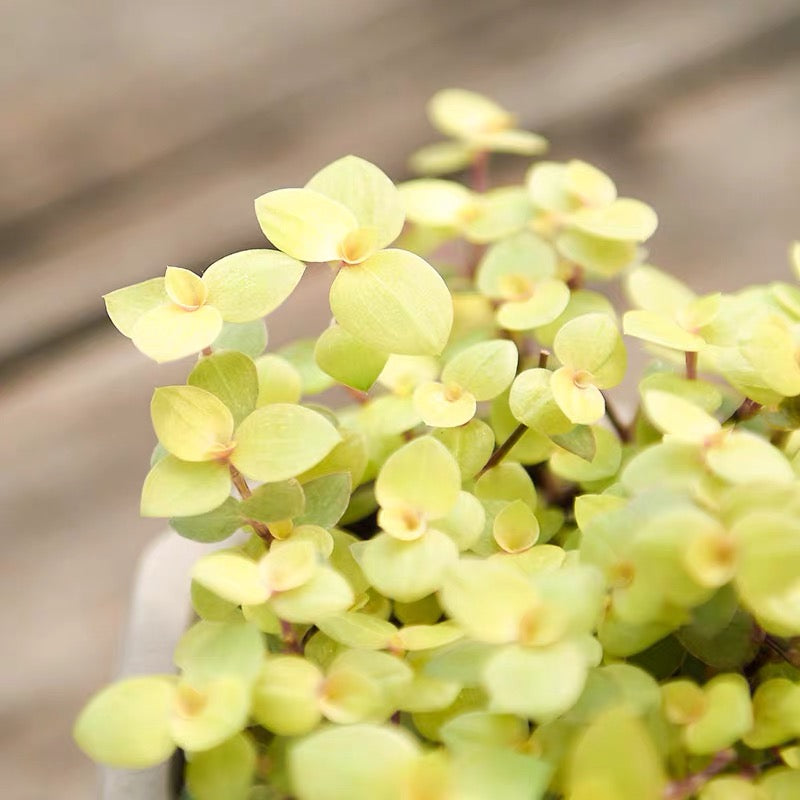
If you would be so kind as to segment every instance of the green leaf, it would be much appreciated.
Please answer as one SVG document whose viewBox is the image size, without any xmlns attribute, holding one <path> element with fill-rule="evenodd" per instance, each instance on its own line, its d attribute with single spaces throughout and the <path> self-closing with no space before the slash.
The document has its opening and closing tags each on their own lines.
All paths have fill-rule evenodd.
<svg viewBox="0 0 800 800">
<path fill-rule="evenodd" d="M 622 457 L 621 446 L 618 438 L 613 432 L 598 426 L 591 429 L 595 443 L 596 451 L 591 459 L 587 460 L 571 452 L 562 450 L 554 452 L 550 461 L 551 467 L 554 473 L 569 480 L 580 482 L 588 482 L 605 479 L 615 475 L 620 466 Z"/>
<path fill-rule="evenodd" d="M 532 232 L 525 231 L 502 240 L 490 246 L 479 264 L 476 274 L 476 284 L 478 289 L 488 297 L 496 299 L 507 299 L 505 288 L 509 276 L 527 278 L 533 283 L 554 276 L 557 262 L 556 254 L 550 244 Z"/>
<path fill-rule="evenodd" d="M 73 729 L 73 735 L 80 748 L 94 760 L 111 766 L 138 769 L 153 766 L 167 759 L 175 749 L 168 723 L 175 697 L 175 680 L 170 676 L 152 676 L 125 679 L 106 687 L 92 697 L 80 714 Z"/>
<path fill-rule="evenodd" d="M 739 670 L 754 658 L 760 647 L 757 626 L 749 615 L 741 609 L 737 609 L 728 623 L 719 631 L 709 634 L 702 625 L 690 625 L 680 628 L 675 634 L 686 650 L 707 665 L 720 670 Z"/>
<path fill-rule="evenodd" d="M 230 411 L 236 425 L 255 409 L 258 396 L 258 379 L 255 365 L 251 359 L 243 353 L 235 351 L 223 351 L 201 359 L 194 368 L 187 379 L 189 385 L 203 389 L 219 398 Z"/>
<path fill-rule="evenodd" d="M 332 568 L 320 567 L 309 581 L 299 587 L 276 594 L 271 601 L 273 609 L 280 618 L 296 623 L 315 624 L 329 616 L 346 610 L 353 604 L 354 598 L 352 589 L 346 579 Z"/>
<path fill-rule="evenodd" d="M 457 227 L 460 223 L 463 213 L 473 204 L 474 194 L 469 189 L 454 181 L 431 179 L 418 179 L 403 183 L 398 187 L 407 218 L 411 223 L 434 227 Z"/>
<path fill-rule="evenodd" d="M 436 355 L 442 351 L 449 337 L 453 316 L 452 300 L 444 282 L 437 272 L 421 258 L 401 250 L 386 250 L 375 254 L 361 264 L 341 268 L 331 288 L 330 299 L 331 308 L 339 324 L 357 339 L 383 352 L 416 355 Z"/>
<path fill-rule="evenodd" d="M 509 503 L 518 499 L 523 501 L 534 510 L 537 504 L 537 494 L 531 478 L 523 467 L 519 464 L 511 462 L 504 462 L 492 468 L 479 477 L 474 488 L 476 496 L 482 500 L 502 501 Z"/>
<path fill-rule="evenodd" d="M 436 529 L 446 533 L 456 544 L 460 551 L 468 550 L 477 542 L 484 530 L 486 518 L 486 513 L 482 504 L 472 493 L 461 491 L 454 506 L 446 516 L 435 521 Z"/>
<path fill-rule="evenodd" d="M 435 128 L 446 135 L 458 138 L 469 139 L 479 134 L 510 128 L 513 119 L 512 115 L 492 100 L 475 92 L 458 88 L 448 88 L 436 92 L 427 104 L 428 117 Z"/>
<path fill-rule="evenodd" d="M 247 800 L 256 770 L 257 753 L 251 738 L 243 734 L 238 734 L 220 745 L 210 750 L 193 754 L 186 768 L 186 782 L 194 800 L 219 800 L 222 796 L 228 800 Z"/>
<path fill-rule="evenodd" d="M 472 143 L 475 149 L 481 151 L 504 153 L 508 153 L 527 156 L 532 156 L 540 154 L 546 151 L 549 143 L 540 135 L 527 131 L 515 129 L 505 129 L 496 131 L 485 132 L 474 137 Z"/>
<path fill-rule="evenodd" d="M 193 311 L 205 304 L 208 294 L 208 290 L 200 277 L 190 270 L 174 267 L 166 267 L 164 288 L 171 301 L 177 305 L 188 311 Z"/>
<path fill-rule="evenodd" d="M 224 323 L 219 333 L 211 344 L 214 350 L 233 350 L 238 351 L 254 359 L 262 354 L 268 342 L 268 336 L 266 327 L 262 318 L 242 323 L 228 322 Z"/>
<path fill-rule="evenodd" d="M 545 648 L 534 649 L 511 645 L 500 650 L 488 663 L 484 675 L 484 685 L 489 694 L 491 710 L 503 713 L 513 713 L 541 722 L 557 717 L 573 706 L 583 690 L 588 672 L 588 667 L 584 653 L 576 644 L 570 641 L 564 641 Z"/>
<path fill-rule="evenodd" d="M 208 461 L 226 455 L 230 448 L 233 434 L 234 422 L 231 412 L 219 398 L 210 392 L 195 386 L 169 386 L 157 388 L 153 393 L 150 409 L 153 426 L 159 440 L 170 453 L 185 461 Z"/>
<path fill-rule="evenodd" d="M 703 338 L 685 330 L 678 323 L 667 317 L 656 312 L 640 310 L 627 311 L 623 318 L 623 329 L 625 334 L 654 344 L 673 349 L 688 352 L 698 352 L 706 346 Z"/>
<path fill-rule="evenodd" d="M 297 480 L 290 479 L 283 481 L 265 483 L 255 489 L 250 496 L 242 501 L 240 511 L 243 517 L 265 523 L 275 522 L 293 518 L 301 514 L 306 506 L 306 499 L 303 488 Z"/>
<path fill-rule="evenodd" d="M 432 431 L 431 435 L 444 444 L 455 458 L 461 470 L 463 480 L 467 480 L 475 476 L 486 463 L 493 452 L 495 442 L 492 430 L 486 423 L 478 419 L 471 419 L 467 424 L 453 428 L 440 428 Z"/>
<path fill-rule="evenodd" d="M 514 379 L 509 396 L 509 405 L 512 413 L 517 420 L 530 427 L 549 435 L 569 435 L 569 431 L 574 428 L 573 424 L 565 415 L 556 402 L 551 387 L 551 371 L 542 368 L 524 370 Z M 594 442 L 592 437 L 592 448 Z"/>
<path fill-rule="evenodd" d="M 226 322 L 243 323 L 258 319 L 271 312 L 285 301 L 293 291 L 303 274 L 305 265 L 277 251 L 262 249 L 238 252 L 218 260 L 205 271 L 202 280 L 208 288 L 208 303 L 216 307 Z"/>
<path fill-rule="evenodd" d="M 359 649 L 380 650 L 388 648 L 397 634 L 397 628 L 391 623 L 383 619 L 359 612 L 346 612 L 330 616 L 320 621 L 319 628 L 334 640 L 348 647 Z"/>
<path fill-rule="evenodd" d="M 447 384 L 431 381 L 422 383 L 416 387 L 413 397 L 413 405 L 421 420 L 427 425 L 445 428 L 455 428 L 466 424 L 474 418 L 477 406 L 476 399 L 470 392 L 462 390 L 457 384 Z"/>
<path fill-rule="evenodd" d="M 762 482 L 790 483 L 795 480 L 794 471 L 783 453 L 767 441 L 752 433 L 737 430 L 724 437 L 707 449 L 706 458 L 709 468 L 718 476 L 733 483 L 746 484 Z"/>
<path fill-rule="evenodd" d="M 282 189 L 259 196 L 255 202 L 256 215 L 263 232 L 276 248 L 294 258 L 304 261 L 317 262 L 332 261 L 340 258 L 340 245 L 347 235 L 359 227 L 356 217 L 346 206 L 318 192 L 307 189 Z"/>
<path fill-rule="evenodd" d="M 259 408 L 247 417 L 236 430 L 237 446 L 231 456 L 231 463 L 244 474 L 257 480 L 268 482 L 281 481 L 298 475 L 321 461 L 342 438 L 332 425 L 320 414 L 300 406 L 276 403 Z"/>
<path fill-rule="evenodd" d="M 576 425 L 569 431 L 563 434 L 555 435 L 551 436 L 552 441 L 559 447 L 585 461 L 590 462 L 594 460 L 597 450 L 597 445 L 594 433 L 595 428 L 585 425 Z"/>
<path fill-rule="evenodd" d="M 273 403 L 298 403 L 302 395 L 302 379 L 299 373 L 289 361 L 277 355 L 269 354 L 262 356 L 255 361 L 258 383 L 258 390 L 257 407 Z"/>
<path fill-rule="evenodd" d="M 530 221 L 532 210 L 527 193 L 522 187 L 508 186 L 494 189 L 477 196 L 463 223 L 463 235 L 470 242 L 479 244 L 494 242 L 523 230 Z"/>
<path fill-rule="evenodd" d="M 517 349 L 513 342 L 501 338 L 475 344 L 462 350 L 447 362 L 442 373 L 442 382 L 446 385 L 453 383 L 469 392 L 480 402 L 492 399 L 503 392 L 511 383 L 516 372 L 518 357 Z"/>
<path fill-rule="evenodd" d="M 575 317 L 564 324 L 557 333 L 553 344 L 555 355 L 561 363 L 575 371 L 585 371 L 591 373 L 590 381 L 600 388 L 609 388 L 620 382 L 624 376 L 626 367 L 626 353 L 618 330 L 614 321 L 607 314 L 594 312 Z"/>
<path fill-rule="evenodd" d="M 500 511 L 495 517 L 492 530 L 494 539 L 503 551 L 510 553 L 518 553 L 527 550 L 535 544 L 539 536 L 539 523 L 530 506 L 520 500 L 515 500 Z"/>
<path fill-rule="evenodd" d="M 378 502 L 383 508 L 407 508 L 433 519 L 446 515 L 454 505 L 461 489 L 461 474 L 457 463 L 446 447 L 433 437 L 427 436 L 411 441 L 392 454 L 386 461 L 379 472 L 375 485 L 375 495 Z"/>
<path fill-rule="evenodd" d="M 301 657 L 289 655 L 269 657 L 264 663 L 253 691 L 252 717 L 266 729 L 280 736 L 298 736 L 311 732 L 323 718 L 319 709 L 318 695 L 323 685 L 324 676 L 317 667 Z"/>
<path fill-rule="evenodd" d="M 455 757 L 453 765 L 459 800 L 482 800 L 486 798 L 501 798 L 505 800 L 538 800 L 544 797 L 552 774 L 552 765 L 525 753 L 501 746 L 466 747 Z"/>
<path fill-rule="evenodd" d="M 619 707 L 605 712 L 581 733 L 574 747 L 568 767 L 566 786 L 570 798 L 577 800 L 661 800 L 666 786 L 666 778 L 657 749 L 644 725 L 627 708 Z M 619 758 L 622 752 L 626 758 Z"/>
<path fill-rule="evenodd" d="M 206 543 L 220 542 L 229 537 L 242 526 L 243 520 L 239 505 L 239 501 L 229 495 L 220 506 L 204 514 L 182 517 L 174 517 L 170 519 L 169 523 L 172 528 L 183 537 L 196 541 Z"/>
<path fill-rule="evenodd" d="M 192 578 L 201 585 L 212 591 L 220 597 L 238 605 L 257 605 L 269 599 L 270 591 L 262 577 L 258 564 L 251 559 L 233 552 L 217 552 L 203 557 L 192 567 Z"/>
<path fill-rule="evenodd" d="M 721 427 L 718 421 L 689 401 L 670 393 L 658 390 L 650 390 L 643 395 L 644 408 L 650 420 L 660 431 L 690 443 L 701 442 L 720 433 Z"/>
<path fill-rule="evenodd" d="M 458 550 L 454 542 L 444 533 L 431 529 L 419 538 L 411 541 L 403 541 L 387 534 L 380 534 L 358 546 L 356 557 L 369 582 L 380 592 L 387 597 L 405 602 L 415 601 L 439 589 L 446 571 L 458 558 Z"/>
<path fill-rule="evenodd" d="M 690 753 L 710 755 L 733 745 L 752 728 L 753 720 L 749 686 L 745 677 L 739 674 L 719 674 L 707 683 L 703 689 L 705 697 L 705 708 L 700 718 L 692 721 L 684 728 L 683 737 L 686 748 Z"/>
<path fill-rule="evenodd" d="M 171 303 L 167 303 L 151 309 L 140 316 L 131 329 L 131 338 L 135 346 L 143 353 L 159 363 L 177 360 L 200 352 L 213 343 L 222 329 L 223 323 L 221 316 L 215 307 L 206 305 L 193 310 L 187 310 Z"/>
<path fill-rule="evenodd" d="M 570 290 L 562 280 L 542 280 L 530 288 L 523 291 L 520 296 L 530 295 L 524 299 L 507 301 L 501 305 L 497 313 L 497 321 L 500 326 L 508 330 L 517 331 L 527 331 L 552 322 L 560 316 L 567 306 L 570 298 Z"/>
<path fill-rule="evenodd" d="M 181 638 L 175 648 L 174 663 L 190 681 L 202 683 L 223 676 L 237 676 L 248 682 L 254 680 L 259 670 L 265 654 L 263 638 L 257 627 L 240 619 L 229 621 L 200 621 L 191 626 Z"/>
<path fill-rule="evenodd" d="M 599 208 L 585 208 L 572 213 L 567 220 L 569 225 L 591 235 L 609 239 L 642 242 L 650 238 L 657 228 L 658 220 L 653 209 L 640 201 L 628 198 L 618 198 L 609 205 Z"/>
<path fill-rule="evenodd" d="M 349 155 L 335 161 L 316 173 L 308 182 L 305 187 L 328 197 L 349 209 L 355 217 L 360 227 L 373 229 L 377 232 L 376 246 L 379 250 L 392 243 L 401 232 L 405 217 L 400 195 L 392 182 L 378 167 L 359 157 Z"/>
<path fill-rule="evenodd" d="M 570 368 L 565 366 L 558 369 L 550 375 L 550 387 L 553 397 L 564 416 L 572 423 L 582 425 L 591 425 L 599 421 L 605 415 L 605 401 L 599 388 L 592 382 L 591 374 L 581 371 L 575 372 Z"/>
<path fill-rule="evenodd" d="M 316 343 L 316 339 L 299 339 L 283 347 L 278 351 L 279 355 L 291 364 L 301 377 L 303 395 L 315 395 L 333 386 L 335 382 L 329 375 L 321 370 L 315 360 L 314 352 Z"/>
<path fill-rule="evenodd" d="M 343 515 L 350 501 L 351 489 L 351 475 L 347 472 L 339 472 L 322 476 L 311 480 L 303 485 L 303 490 L 305 494 L 305 510 L 294 520 L 297 525 L 309 524 L 330 528 L 337 524 Z"/>
<path fill-rule="evenodd" d="M 452 141 L 442 141 L 425 146 L 414 152 L 409 159 L 409 165 L 412 171 L 418 174 L 429 175 L 439 175 L 458 171 L 468 166 L 472 158 L 472 153 L 470 148 L 460 142 Z"/>
<path fill-rule="evenodd" d="M 388 358 L 387 354 L 375 349 L 355 338 L 339 325 L 335 324 L 328 328 L 319 336 L 315 349 L 315 359 L 320 368 L 340 383 L 364 391 L 369 390 L 381 372 Z"/>
<path fill-rule="evenodd" d="M 396 800 L 401 786 L 419 754 L 419 748 L 412 736 L 397 726 L 381 726 L 369 724 L 359 724 L 347 726 L 332 726 L 315 733 L 290 747 L 288 761 L 292 791 L 299 800 Z"/>
<path fill-rule="evenodd" d="M 636 258 L 636 246 L 634 242 L 602 238 L 585 233 L 579 230 L 567 230 L 561 232 L 556 239 L 555 247 L 562 256 L 584 268 L 587 272 L 602 278 L 611 278 L 627 267 Z"/>
<path fill-rule="evenodd" d="M 145 479 L 141 495 L 140 514 L 146 517 L 185 517 L 203 514 L 220 506 L 230 494 L 231 479 L 228 467 L 219 461 L 195 462 L 183 461 L 169 454 L 152 467 Z"/>
<path fill-rule="evenodd" d="M 169 299 L 164 288 L 164 277 L 159 277 L 116 290 L 103 296 L 107 312 L 112 322 L 119 331 L 128 337 L 132 337 L 134 327 L 139 318 L 149 311 L 167 303 Z"/>
<path fill-rule="evenodd" d="M 686 308 L 695 300 L 696 296 L 687 286 L 674 277 L 652 266 L 644 265 L 636 268 L 629 273 L 625 283 L 625 287 L 632 303 L 640 309 L 673 318 L 681 311 Z"/>
</svg>

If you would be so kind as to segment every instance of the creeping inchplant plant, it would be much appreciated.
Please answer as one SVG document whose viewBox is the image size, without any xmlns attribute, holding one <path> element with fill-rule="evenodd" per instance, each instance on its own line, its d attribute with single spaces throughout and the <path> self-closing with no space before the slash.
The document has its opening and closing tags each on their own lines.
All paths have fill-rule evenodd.
<svg viewBox="0 0 800 800">
<path fill-rule="evenodd" d="M 490 187 L 489 154 L 538 155 L 545 140 L 515 127 L 512 115 L 492 101 L 464 90 L 445 90 L 430 101 L 430 119 L 447 140 L 422 149 L 411 161 L 425 176 L 396 186 L 377 166 L 350 155 L 322 168 L 303 187 L 271 190 L 256 200 L 257 220 L 274 248 L 234 253 L 199 274 L 181 267 L 105 296 L 110 319 L 144 354 L 159 362 L 193 358 L 186 385 L 157 387 L 150 406 L 157 443 L 142 492 L 141 514 L 167 518 L 177 534 L 215 545 L 195 564 L 188 589 L 196 616 L 174 652 L 177 674 L 136 676 L 113 684 L 92 697 L 74 727 L 78 744 L 97 761 L 127 769 L 156 765 L 179 748 L 186 754 L 185 796 L 197 800 L 540 800 L 727 800 L 787 800 L 800 797 L 800 291 L 791 280 L 702 296 L 650 263 L 645 244 L 656 228 L 656 214 L 640 200 L 619 196 L 612 178 L 582 160 L 534 162 L 520 185 Z M 326 261 L 336 272 L 330 291 L 331 318 L 319 320 L 320 336 L 266 352 L 265 316 L 289 298 L 306 269 L 323 269 Z M 630 397 L 608 395 L 626 377 L 626 348 L 642 344 L 653 357 Z M 620 315 L 601 289 L 620 281 L 632 307 Z M 467 185 L 440 175 L 467 168 Z M 800 244 L 792 249 L 795 280 L 800 272 Z"/>
</svg>

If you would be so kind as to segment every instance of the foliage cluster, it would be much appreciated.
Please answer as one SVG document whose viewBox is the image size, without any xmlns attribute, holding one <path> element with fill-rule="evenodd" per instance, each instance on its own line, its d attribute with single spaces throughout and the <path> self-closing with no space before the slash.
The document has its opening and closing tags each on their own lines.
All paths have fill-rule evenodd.
<svg viewBox="0 0 800 800">
<path fill-rule="evenodd" d="M 619 196 L 611 177 L 583 161 L 534 163 L 521 185 L 488 187 L 489 153 L 541 154 L 543 138 L 515 128 L 513 117 L 492 101 L 464 90 L 445 90 L 430 100 L 429 118 L 449 139 L 416 152 L 411 164 L 428 176 L 396 186 L 375 166 L 351 155 L 322 168 L 303 188 L 273 190 L 255 200 L 257 219 L 274 249 L 253 250 L 224 257 L 200 275 L 182 268 L 105 296 L 110 318 L 141 352 L 160 362 L 196 356 L 186 384 L 156 388 L 150 410 L 158 442 L 142 492 L 141 514 L 167 518 L 179 534 L 205 543 L 230 541 L 199 559 L 192 572 L 191 598 L 197 617 L 174 653 L 178 674 L 132 677 L 104 689 L 88 702 L 74 729 L 78 744 L 99 762 L 135 769 L 155 765 L 180 748 L 187 754 L 186 794 L 195 800 L 465 800 L 563 798 L 570 800 L 786 800 L 800 796 L 800 675 L 794 637 L 800 637 L 800 287 L 788 281 L 702 296 L 647 262 L 644 244 L 656 230 L 656 215 L 646 203 Z M 336 273 L 330 290 L 331 324 L 318 336 L 268 353 L 263 317 L 289 298 L 309 262 L 328 262 Z M 623 335 L 643 343 L 653 358 L 637 385 L 640 402 L 629 425 L 614 409 L 606 392 L 623 381 L 628 363 Z M 632 307 L 621 317 L 598 285 L 620 280 Z M 470 186 L 434 176 L 469 167 Z M 337 385 L 329 407 L 317 397 Z"/>
</svg>

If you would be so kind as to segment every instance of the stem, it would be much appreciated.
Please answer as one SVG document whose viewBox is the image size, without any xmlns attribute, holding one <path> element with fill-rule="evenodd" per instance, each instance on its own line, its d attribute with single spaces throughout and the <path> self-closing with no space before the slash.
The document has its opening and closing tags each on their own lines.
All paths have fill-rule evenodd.
<svg viewBox="0 0 800 800">
<path fill-rule="evenodd" d="M 285 648 L 286 652 L 302 655 L 304 650 L 302 644 L 298 639 L 292 624 L 282 619 L 280 621 L 281 631 L 281 635 Z"/>
<path fill-rule="evenodd" d="M 698 356 L 697 352 L 686 351 L 685 356 L 686 378 L 690 380 L 695 380 L 697 377 L 697 364 Z"/>
<path fill-rule="evenodd" d="M 574 264 L 572 275 L 571 275 L 567 282 L 568 287 L 572 291 L 578 290 L 582 288 L 584 283 L 585 277 L 584 269 L 580 265 Z"/>
<path fill-rule="evenodd" d="M 244 477 L 233 465 L 229 463 L 229 468 L 233 483 L 242 499 L 244 500 L 250 497 L 252 493 Z M 253 520 L 249 520 L 249 523 L 257 535 L 267 543 L 271 542 L 273 538 L 267 526 L 263 523 Z"/>
<path fill-rule="evenodd" d="M 479 477 L 489 470 L 499 464 L 524 434 L 528 430 L 524 424 L 520 423 L 503 443 L 497 447 L 483 468 L 482 468 L 477 477 Z"/>
<path fill-rule="evenodd" d="M 548 360 L 551 354 L 547 349 L 542 348 L 539 354 L 538 367 L 543 369 L 547 367 Z"/>
<path fill-rule="evenodd" d="M 359 404 L 364 404 L 370 399 L 367 393 L 346 385 L 343 387 L 348 394 Z"/>
<path fill-rule="evenodd" d="M 203 348 L 201 352 L 202 356 L 211 356 L 213 353 L 212 347 L 208 346 L 204 348 Z"/>
<path fill-rule="evenodd" d="M 740 405 L 725 422 L 731 421 L 735 422 L 739 422 L 747 420 L 758 414 L 762 407 L 761 404 L 749 398 L 745 398 Z"/>
<path fill-rule="evenodd" d="M 665 800 L 686 800 L 697 793 L 706 783 L 722 771 L 736 759 L 736 752 L 732 749 L 727 749 L 716 754 L 706 768 L 699 772 L 680 780 L 671 782 L 666 788 L 664 795 Z"/>
<path fill-rule="evenodd" d="M 486 151 L 478 151 L 473 157 L 470 173 L 470 181 L 473 191 L 481 193 L 487 191 L 489 184 L 489 153 Z"/>
<path fill-rule="evenodd" d="M 624 423 L 611 403 L 607 395 L 603 393 L 605 404 L 605 412 L 611 424 L 617 433 L 622 442 L 630 442 L 632 437 L 631 434 L 631 426 Z"/>
</svg>

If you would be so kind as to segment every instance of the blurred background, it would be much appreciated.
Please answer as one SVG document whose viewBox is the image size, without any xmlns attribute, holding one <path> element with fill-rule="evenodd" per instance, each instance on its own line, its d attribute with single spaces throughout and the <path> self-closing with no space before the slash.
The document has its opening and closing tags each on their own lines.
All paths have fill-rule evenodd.
<svg viewBox="0 0 800 800">
<path fill-rule="evenodd" d="M 519 115 L 522 125 L 550 137 L 553 158 L 583 157 L 613 174 L 622 193 L 647 200 L 662 220 L 651 247 L 652 261 L 683 276 L 696 290 L 733 289 L 749 281 L 787 276 L 786 248 L 800 233 L 800 0 L 294 0 L 70 0 L 0 0 L 0 421 L 0 508 L 2 512 L 0 714 L 3 796 L 16 800 L 92 797 L 96 772 L 68 739 L 72 718 L 90 693 L 113 675 L 137 555 L 165 524 L 138 518 L 138 493 L 152 443 L 147 404 L 153 385 L 184 380 L 187 364 L 155 367 L 106 321 L 100 294 L 162 273 L 167 263 L 201 270 L 223 254 L 264 243 L 252 211 L 252 198 L 272 188 L 300 185 L 320 166 L 350 151 L 377 162 L 395 179 L 404 179 L 409 150 L 436 138 L 424 116 L 424 102 L 436 89 L 458 85 L 488 94 Z M 310 270 L 292 302 L 269 321 L 272 344 L 325 327 L 325 270 Z M 494 178 L 500 182 L 521 175 L 525 162 L 496 160 Z"/>
</svg>

